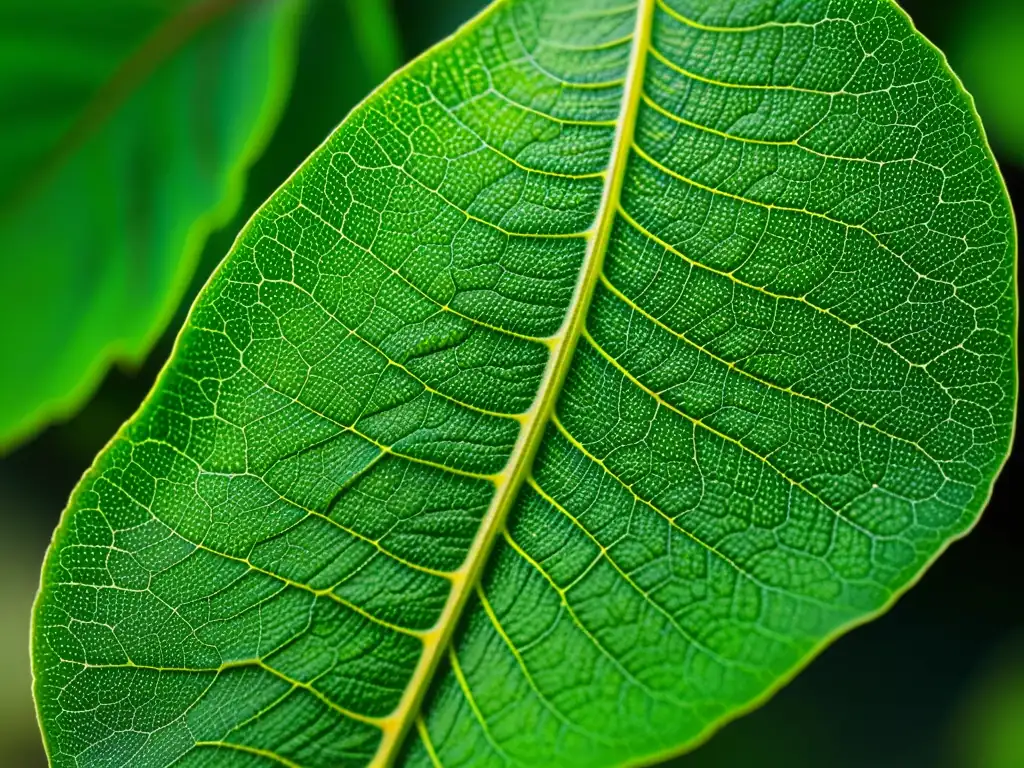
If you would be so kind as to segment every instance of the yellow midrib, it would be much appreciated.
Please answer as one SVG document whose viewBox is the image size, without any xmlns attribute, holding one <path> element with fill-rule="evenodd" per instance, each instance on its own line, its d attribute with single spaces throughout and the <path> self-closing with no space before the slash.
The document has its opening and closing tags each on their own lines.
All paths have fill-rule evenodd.
<svg viewBox="0 0 1024 768">
<path fill-rule="evenodd" d="M 656 0 L 638 0 L 631 53 L 624 81 L 620 116 L 612 146 L 604 191 L 588 240 L 588 245 L 575 290 L 561 328 L 547 343 L 551 351 L 533 406 L 523 417 L 523 426 L 505 469 L 496 479 L 496 491 L 462 566 L 450 575 L 451 590 L 437 625 L 423 636 L 424 650 L 396 711 L 381 721 L 383 737 L 370 766 L 374 768 L 386 768 L 392 764 L 415 717 L 468 598 L 479 579 L 495 540 L 500 533 L 519 489 L 529 472 L 570 365 L 577 342 L 582 332 L 594 289 L 599 279 L 620 199 L 624 175 L 633 142 Z"/>
</svg>

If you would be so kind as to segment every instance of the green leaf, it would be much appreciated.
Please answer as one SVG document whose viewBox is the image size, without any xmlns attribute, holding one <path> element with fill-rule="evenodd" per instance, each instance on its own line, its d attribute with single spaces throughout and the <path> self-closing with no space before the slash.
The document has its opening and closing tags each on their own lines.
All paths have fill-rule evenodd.
<svg viewBox="0 0 1024 768">
<path fill-rule="evenodd" d="M 139 362 L 170 319 L 188 283 L 207 235 L 227 220 L 240 203 L 245 169 L 258 157 L 280 115 L 292 76 L 297 23 L 306 0 L 284 0 L 238 3 L 227 0 L 141 2 L 130 0 L 103 3 L 103 13 L 78 1 L 9 0 L 0 10 L 0 113 L 6 115 L 0 128 L 0 245 L 7 257 L 0 307 L 0 323 L 5 328 L 0 351 L 12 374 L 0 382 L 0 445 L 10 446 L 53 418 L 69 415 L 89 395 L 111 361 Z"/>
<path fill-rule="evenodd" d="M 1011 635 L 1011 640 L 980 663 L 981 672 L 968 688 L 967 694 L 957 713 L 950 751 L 957 755 L 957 764 L 970 768 L 1016 768 L 1024 763 L 1024 737 L 1019 724 L 1024 721 L 1024 643 L 1019 635 Z"/>
<path fill-rule="evenodd" d="M 983 0 L 960 8 L 956 20 L 957 32 L 951 39 L 949 55 L 976 100 L 994 145 L 1010 159 L 1019 164 L 1024 164 L 1024 99 L 1020 98 L 1019 74 L 1024 64 L 1024 7 L 1012 0 Z"/>
<path fill-rule="evenodd" d="M 252 219 L 201 295 L 149 399 L 97 460 L 74 494 L 46 561 L 34 622 L 35 689 L 48 750 L 56 766 L 629 765 L 695 746 L 720 724 L 762 701 L 837 635 L 885 609 L 979 515 L 1009 446 L 1014 410 L 1015 234 L 1005 191 L 968 100 L 942 59 L 889 0 L 782 2 L 775 0 L 504 0 L 392 78 L 359 107 Z"/>
</svg>

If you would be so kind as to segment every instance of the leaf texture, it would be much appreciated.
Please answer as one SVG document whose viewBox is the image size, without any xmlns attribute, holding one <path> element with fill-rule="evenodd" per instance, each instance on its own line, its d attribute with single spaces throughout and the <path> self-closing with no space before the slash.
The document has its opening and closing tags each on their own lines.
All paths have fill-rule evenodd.
<svg viewBox="0 0 1024 768">
<path fill-rule="evenodd" d="M 200 297 L 150 398 L 107 448 L 76 490 L 48 556 L 34 621 L 36 693 L 49 752 L 56 765 L 404 766 L 631 765 L 694 746 L 719 724 L 759 703 L 842 631 L 882 611 L 978 516 L 1008 449 L 1014 412 L 1015 232 L 1004 189 L 968 98 L 935 51 L 888 0 L 571 0 L 504 0 L 388 81 L 351 115 L 252 220 Z"/>
<path fill-rule="evenodd" d="M 68 415 L 87 397 L 112 361 L 139 362 L 170 319 L 192 275 L 207 234 L 230 217 L 241 201 L 242 180 L 276 125 L 292 78 L 298 25 L 306 0 L 199 0 L 141 3 L 136 0 L 109 0 L 101 12 L 76 0 L 6 0 L 0 10 L 0 235 L 6 274 L 0 290 L 0 352 L 13 374 L 0 382 L 0 446 L 8 447 L 52 419 Z"/>
</svg>

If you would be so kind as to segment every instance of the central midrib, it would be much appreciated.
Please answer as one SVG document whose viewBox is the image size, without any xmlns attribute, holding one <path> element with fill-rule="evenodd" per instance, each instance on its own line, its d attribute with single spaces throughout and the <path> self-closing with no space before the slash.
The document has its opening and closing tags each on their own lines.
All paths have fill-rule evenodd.
<svg viewBox="0 0 1024 768">
<path fill-rule="evenodd" d="M 380 722 L 383 736 L 370 768 L 385 768 L 392 764 L 413 721 L 470 594 L 477 583 L 496 539 L 504 526 L 509 511 L 523 482 L 530 470 L 571 363 L 576 344 L 581 334 L 594 290 L 599 279 L 620 199 L 624 174 L 633 142 L 654 13 L 655 0 L 638 0 L 631 52 L 624 81 L 620 115 L 605 176 L 605 185 L 594 223 L 588 235 L 588 244 L 575 289 L 561 328 L 548 341 L 550 355 L 532 408 L 520 417 L 522 428 L 505 469 L 495 478 L 496 490 L 462 566 L 450 576 L 452 587 L 436 627 L 423 636 L 424 650 L 396 710 Z"/>
</svg>

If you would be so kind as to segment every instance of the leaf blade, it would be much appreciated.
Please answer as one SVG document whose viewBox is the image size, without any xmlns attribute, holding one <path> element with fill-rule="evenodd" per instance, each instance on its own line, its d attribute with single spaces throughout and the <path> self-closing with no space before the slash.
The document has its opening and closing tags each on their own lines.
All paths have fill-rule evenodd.
<svg viewBox="0 0 1024 768">
<path fill-rule="evenodd" d="M 258 592 L 262 576 L 299 585 L 289 610 L 274 601 L 276 638 L 215 631 L 216 615 L 199 625 L 212 649 L 248 675 L 241 684 L 279 697 L 218 738 L 245 749 L 279 749 L 282 763 L 455 763 L 616 764 L 693 744 L 719 723 L 768 695 L 835 635 L 877 612 L 975 519 L 1008 444 L 1014 387 L 993 396 L 985 383 L 1012 381 L 1012 226 L 995 169 L 983 164 L 988 201 L 1004 216 L 985 219 L 951 181 L 943 199 L 930 193 L 939 145 L 919 146 L 908 161 L 898 122 L 885 143 L 846 109 L 852 91 L 874 117 L 878 77 L 890 76 L 899 99 L 916 95 L 927 59 L 860 73 L 846 61 L 825 69 L 835 46 L 875 42 L 883 60 L 898 42 L 918 57 L 930 52 L 888 2 L 851 2 L 848 19 L 771 19 L 769 4 L 750 5 L 748 24 L 714 17 L 731 5 L 712 4 L 692 19 L 660 0 L 627 7 L 532 3 L 502 2 L 381 88 L 255 217 L 199 302 L 151 402 L 84 484 L 82 494 L 107 489 L 106 509 L 129 504 L 136 519 L 182 540 L 183 564 L 205 549 L 250 568 L 231 575 Z M 140 464 L 166 467 L 152 483 L 131 477 L 134 447 L 169 440 L 154 416 L 198 399 L 202 380 L 211 382 L 201 416 L 225 422 L 200 441 L 175 438 L 191 464 L 169 508 L 171 451 Z M 979 273 L 957 252 L 963 273 L 990 277 L 989 293 L 943 279 L 942 223 L 927 218 L 955 201 L 976 226 L 972 248 L 993 258 Z M 766 83 L 736 70 L 736 43 L 708 44 L 703 34 L 780 45 L 795 33 L 806 67 L 768 71 Z M 79 543 L 67 520 L 54 547 L 67 561 L 48 566 L 54 595 Z M 985 147 L 970 113 L 962 124 L 973 140 L 948 166 L 962 173 Z M 941 69 L 925 80 L 955 113 L 965 99 Z M 945 283 L 992 312 L 970 329 Z M 964 462 L 962 425 L 939 418 L 943 406 L 977 428 Z M 722 122 L 752 103 L 778 119 Z M 52 679 L 37 633 L 37 680 Z M 158 660 L 165 651 L 137 640 L 131 647 Z M 563 24 L 575 11 L 590 20 L 577 29 Z M 73 501 L 76 519 L 87 520 L 90 504 Z M 249 623 L 263 601 L 242 601 Z M 146 492 L 130 503 L 122 495 L 140 483 Z M 791 140 L 802 119 L 816 129 Z M 927 304 L 931 325 L 909 310 Z"/>
</svg>

